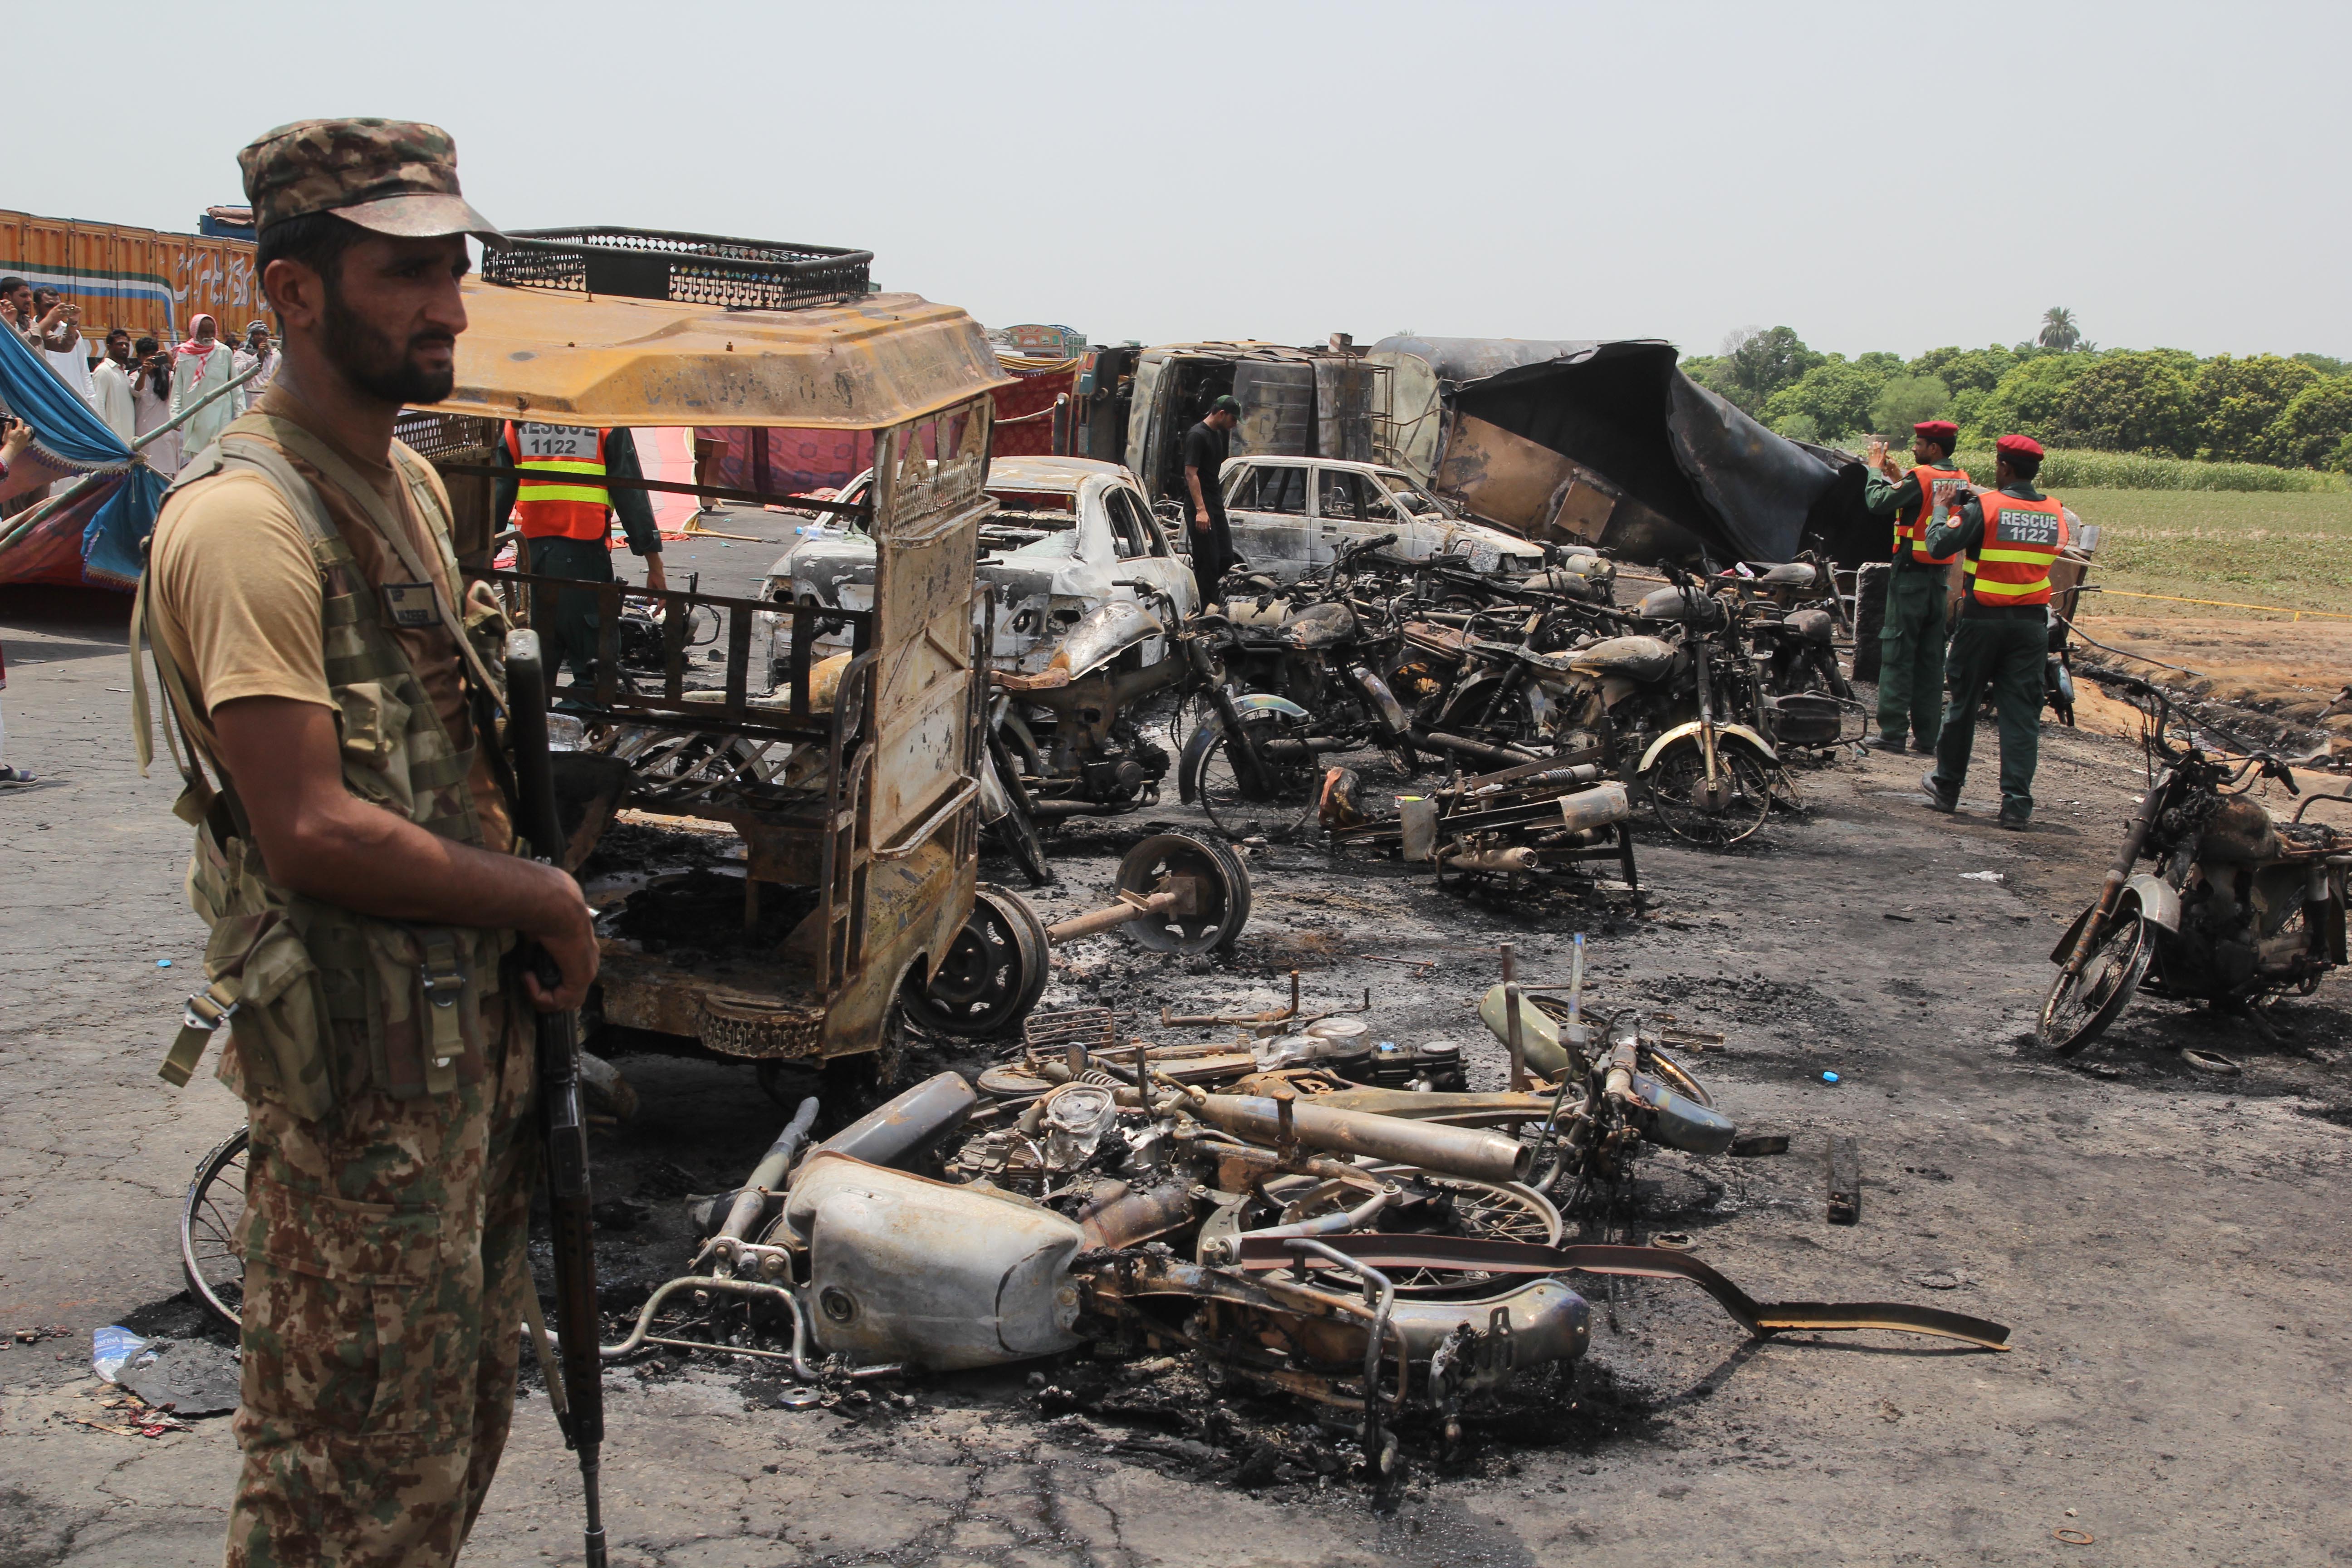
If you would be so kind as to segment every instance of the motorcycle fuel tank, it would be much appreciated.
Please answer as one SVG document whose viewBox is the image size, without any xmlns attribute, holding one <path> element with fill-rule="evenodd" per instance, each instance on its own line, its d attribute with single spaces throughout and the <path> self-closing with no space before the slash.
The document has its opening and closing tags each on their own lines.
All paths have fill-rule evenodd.
<svg viewBox="0 0 2352 1568">
<path fill-rule="evenodd" d="M 1664 678 L 1673 665 L 1675 649 L 1662 639 L 1644 636 L 1628 636 L 1603 639 L 1574 651 L 1569 657 L 1570 668 L 1579 673 L 1595 676 L 1622 676 L 1643 683 Z"/>
</svg>

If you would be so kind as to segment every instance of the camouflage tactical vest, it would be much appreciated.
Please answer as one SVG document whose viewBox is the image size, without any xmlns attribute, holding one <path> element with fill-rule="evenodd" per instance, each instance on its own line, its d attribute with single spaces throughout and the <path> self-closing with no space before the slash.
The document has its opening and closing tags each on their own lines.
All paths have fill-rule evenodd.
<svg viewBox="0 0 2352 1568">
<path fill-rule="evenodd" d="M 142 772 L 152 756 L 140 641 L 150 641 L 169 707 L 164 735 L 187 784 L 173 811 L 197 829 L 186 885 L 191 906 L 211 930 L 204 962 L 210 986 L 193 997 L 161 1076 L 184 1086 L 218 1024 L 228 1021 L 247 1087 L 307 1119 L 320 1119 L 357 1093 L 372 1089 L 401 1100 L 456 1089 L 460 1057 L 486 1052 L 485 1005 L 500 987 L 500 959 L 514 945 L 513 932 L 383 921 L 296 894 L 272 882 L 226 774 L 216 791 L 208 782 L 184 719 L 195 710 L 194 694 L 163 642 L 146 637 L 146 579 L 142 576 L 132 636 L 134 731 Z M 296 455 L 355 503 L 407 576 L 431 586 L 436 581 L 375 489 L 314 435 L 274 415 L 248 413 L 182 471 L 174 491 L 235 468 L 258 473 L 283 495 L 300 521 L 321 578 L 324 669 L 338 715 L 344 787 L 439 836 L 478 847 L 484 838 L 468 780 L 475 752 L 456 744 L 390 627 L 390 616 L 431 614 L 452 634 L 475 687 L 502 704 L 503 612 L 485 587 L 453 609 L 433 587 L 429 605 L 394 605 L 368 580 L 314 488 L 286 458 Z M 462 581 L 448 542 L 449 531 L 420 459 L 395 443 L 393 457 L 449 584 Z"/>
</svg>

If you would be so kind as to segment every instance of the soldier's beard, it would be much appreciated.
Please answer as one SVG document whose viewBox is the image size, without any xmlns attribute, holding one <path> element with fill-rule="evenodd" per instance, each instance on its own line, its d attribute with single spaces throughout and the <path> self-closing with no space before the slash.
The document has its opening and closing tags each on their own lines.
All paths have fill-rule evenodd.
<svg viewBox="0 0 2352 1568">
<path fill-rule="evenodd" d="M 388 404 L 430 405 L 446 398 L 454 388 L 454 369 L 428 370 L 415 363 L 415 355 L 419 349 L 454 343 L 451 334 L 428 331 L 413 335 L 403 346 L 345 308 L 338 289 L 328 289 L 323 318 L 323 345 L 328 358 L 353 386 Z"/>
</svg>

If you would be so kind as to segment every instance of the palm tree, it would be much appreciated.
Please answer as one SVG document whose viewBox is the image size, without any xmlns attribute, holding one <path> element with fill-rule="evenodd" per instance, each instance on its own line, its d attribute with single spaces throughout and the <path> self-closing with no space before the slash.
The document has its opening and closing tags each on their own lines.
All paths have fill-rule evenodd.
<svg viewBox="0 0 2352 1568">
<path fill-rule="evenodd" d="M 2037 342 L 2041 347 L 2063 352 L 2074 350 L 2083 343 L 2081 333 L 2071 310 L 2062 307 L 2053 307 L 2045 311 Z"/>
</svg>

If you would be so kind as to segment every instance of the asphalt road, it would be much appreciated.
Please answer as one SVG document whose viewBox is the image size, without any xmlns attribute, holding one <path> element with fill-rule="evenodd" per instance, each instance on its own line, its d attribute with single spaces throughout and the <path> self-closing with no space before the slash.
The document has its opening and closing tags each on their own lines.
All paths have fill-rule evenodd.
<svg viewBox="0 0 2352 1568">
<path fill-rule="evenodd" d="M 2346 981 L 2278 1010 L 2289 1040 L 2266 1044 L 2231 1022 L 2145 1002 L 2081 1068 L 2054 1064 L 2026 1038 L 2060 922 L 2091 896 L 2138 784 L 2137 755 L 2121 741 L 2046 733 L 2041 828 L 2021 838 L 1990 826 L 1989 726 L 1969 814 L 1943 819 L 1914 804 L 1917 763 L 1883 758 L 1800 775 L 1812 809 L 1728 856 L 1643 844 L 1647 916 L 1572 897 L 1443 893 L 1395 867 L 1281 849 L 1254 861 L 1257 914 L 1230 965 L 1161 961 L 1106 935 L 1068 951 L 1047 1005 L 1098 1000 L 1131 1013 L 1277 1002 L 1289 967 L 1333 998 L 1370 985 L 1381 1034 L 1470 1044 L 1475 1088 L 1496 1083 L 1502 1058 L 1469 1011 L 1507 935 L 1537 970 L 1560 970 L 1570 933 L 1588 931 L 1601 1001 L 1652 1007 L 1729 1038 L 1698 1070 L 1741 1124 L 1795 1136 L 1779 1159 L 1653 1164 L 1642 1226 L 1690 1232 L 1697 1250 L 1759 1298 L 1923 1300 L 2013 1324 L 2013 1352 L 1996 1355 L 1880 1333 L 1752 1343 L 1696 1291 L 1662 1282 L 1593 1283 L 1595 1344 L 1571 1393 L 1474 1421 L 1469 1456 L 1443 1468 L 1422 1434 L 1401 1506 L 1383 1517 L 1344 1479 L 1248 1472 L 1255 1447 L 1313 1448 L 1298 1407 L 1208 1387 L 1180 1371 L 1106 1399 L 1065 1368 L 1043 1394 L 1018 1373 L 908 1384 L 909 1400 L 841 1411 L 778 1409 L 772 1382 L 721 1366 L 641 1366 L 612 1376 L 605 1498 L 616 1563 L 684 1564 L 1517 1564 L 1608 1555 L 1616 1563 L 2279 1564 L 2352 1561 L 2344 1186 L 2352 1149 Z M 67 1336 L 0 1348 L 0 1565 L 215 1562 L 236 1458 L 225 1419 L 150 1439 L 76 1425 L 103 1412 L 88 1363 L 94 1327 L 184 1318 L 173 1224 L 190 1169 L 242 1116 L 209 1075 L 176 1093 L 154 1077 L 201 944 L 179 891 L 186 844 L 167 760 L 141 780 L 127 739 L 122 605 L 0 597 L 10 756 L 45 778 L 0 800 L 0 1329 L 60 1326 Z M 640 1057 L 625 1061 L 646 1110 L 598 1142 L 602 1191 L 652 1194 L 647 1171 L 679 1167 L 705 1191 L 740 1176 L 782 1118 L 740 1069 Z M 467 1561 L 488 1565 L 577 1560 L 576 1481 L 541 1397 L 530 1397 Z M 1140 819 L 1069 831 L 1047 918 L 1092 906 Z M 1829 1226 L 1822 1213 L 1824 1143 L 1836 1132 L 1859 1137 L 1867 1181 L 1860 1226 Z M 608 1273 L 663 1274 L 682 1264 L 663 1223 L 600 1239 Z M 744 585 L 769 552 L 708 542 L 675 552 L 718 591 Z M 2221 1049 L 2246 1068 L 2231 1080 L 2189 1073 L 2175 1047 Z M 1436 960 L 1429 977 L 1362 961 L 1371 953 Z"/>
</svg>

